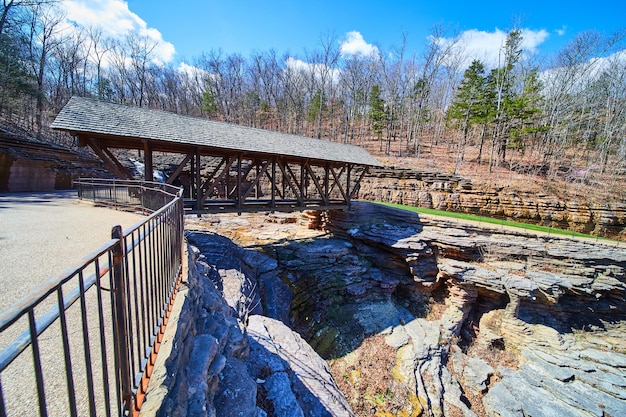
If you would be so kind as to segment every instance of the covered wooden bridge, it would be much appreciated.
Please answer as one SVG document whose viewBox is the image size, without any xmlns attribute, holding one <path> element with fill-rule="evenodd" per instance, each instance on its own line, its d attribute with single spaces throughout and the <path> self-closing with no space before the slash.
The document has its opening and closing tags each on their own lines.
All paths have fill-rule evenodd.
<svg viewBox="0 0 626 417">
<path fill-rule="evenodd" d="M 195 213 L 214 212 L 280 211 L 336 208 L 346 209 L 357 193 L 360 182 L 371 166 L 380 166 L 379 162 L 362 148 L 350 145 L 178 115 L 172 113 L 105 102 L 92 99 L 73 97 L 55 119 L 52 128 L 67 131 L 78 139 L 80 146 L 89 146 L 103 161 L 110 171 L 122 179 L 131 178 L 131 174 L 111 150 L 116 149 L 138 150 L 144 153 L 145 180 L 152 181 L 153 159 L 156 152 L 179 155 L 180 162 L 166 182 L 185 186 L 187 210 Z"/>
</svg>

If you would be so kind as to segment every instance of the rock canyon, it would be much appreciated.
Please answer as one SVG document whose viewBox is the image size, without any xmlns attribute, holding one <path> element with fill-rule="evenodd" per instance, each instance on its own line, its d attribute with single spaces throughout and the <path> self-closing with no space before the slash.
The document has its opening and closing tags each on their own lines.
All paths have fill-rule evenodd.
<svg viewBox="0 0 626 417">
<path fill-rule="evenodd" d="M 188 289 L 175 340 L 160 387 L 148 394 L 147 409 L 157 415 L 342 416 L 618 416 L 626 413 L 626 248 L 618 242 L 563 237 L 415 214 L 370 203 L 355 203 L 350 211 L 202 216 L 187 218 L 187 237 L 190 245 Z"/>
</svg>

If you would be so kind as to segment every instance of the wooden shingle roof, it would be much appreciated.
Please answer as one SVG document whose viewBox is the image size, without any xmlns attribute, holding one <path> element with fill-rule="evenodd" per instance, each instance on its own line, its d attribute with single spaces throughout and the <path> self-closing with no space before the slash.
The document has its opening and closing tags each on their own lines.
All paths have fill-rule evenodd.
<svg viewBox="0 0 626 417">
<path fill-rule="evenodd" d="M 106 102 L 88 98 L 72 97 L 56 118 L 51 127 L 58 130 L 62 130 L 81 135 L 91 135 L 99 137 L 138 139 L 161 143 L 227 150 L 248 154 L 281 155 L 289 157 L 372 166 L 382 166 L 379 162 L 363 148 L 356 146 L 299 136 L 179 115 L 168 112 Z"/>
</svg>

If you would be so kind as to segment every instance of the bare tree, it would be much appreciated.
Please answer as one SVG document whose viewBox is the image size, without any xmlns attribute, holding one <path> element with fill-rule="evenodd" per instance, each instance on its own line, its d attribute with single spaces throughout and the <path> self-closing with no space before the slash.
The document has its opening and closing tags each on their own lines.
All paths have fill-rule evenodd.
<svg viewBox="0 0 626 417">
<path fill-rule="evenodd" d="M 545 124 L 550 127 L 545 133 L 542 145 L 538 150 L 544 158 L 545 162 L 553 166 L 559 166 L 566 160 L 565 155 L 567 148 L 576 142 L 576 138 L 583 137 L 585 141 L 593 140 L 593 130 L 588 129 L 589 125 L 585 120 L 591 110 L 585 103 L 586 99 L 584 88 L 588 81 L 596 77 L 604 61 L 600 58 L 611 52 L 623 39 L 623 32 L 607 38 L 595 31 L 587 31 L 577 35 L 565 48 L 558 53 L 549 67 L 544 74 L 544 81 L 546 96 L 544 112 L 547 118 Z M 556 170 L 551 172 L 556 175 Z"/>
<path fill-rule="evenodd" d="M 417 100 L 417 107 L 416 118 L 414 126 L 415 131 L 414 138 L 414 149 L 415 155 L 419 157 L 420 151 L 420 138 L 423 134 L 425 125 L 428 115 L 432 110 L 427 108 L 436 81 L 442 67 L 446 63 L 450 56 L 454 56 L 458 55 L 458 50 L 459 36 L 453 36 L 450 40 L 445 37 L 446 29 L 441 25 L 435 25 L 431 30 L 428 43 L 423 57 L 421 76 L 414 83 L 413 93 Z M 431 143 L 435 138 L 431 135 Z"/>
<path fill-rule="evenodd" d="M 334 35 L 327 33 L 320 38 L 320 49 L 312 53 L 308 54 L 309 72 L 309 82 L 310 98 L 319 93 L 319 99 L 315 104 L 318 109 L 315 109 L 317 126 L 315 135 L 320 140 L 322 136 L 322 129 L 324 114 L 324 107 L 328 98 L 333 96 L 335 70 L 340 54 L 340 52 Z"/>
<path fill-rule="evenodd" d="M 105 57 L 114 46 L 114 44 L 110 38 L 103 37 L 102 28 L 98 27 L 91 27 L 87 29 L 90 43 L 89 50 L 89 60 L 92 61 L 95 66 L 95 79 L 92 79 L 92 84 L 94 84 L 94 94 L 100 99 L 111 99 L 111 94 L 110 81 L 106 78 L 103 77 L 103 65 Z"/>
<path fill-rule="evenodd" d="M 61 24 L 64 20 L 65 16 L 61 9 L 52 4 L 37 4 L 33 9 L 30 27 L 30 51 L 32 70 L 36 77 L 37 88 L 36 95 L 36 132 L 38 137 L 41 137 L 43 126 L 43 119 L 45 95 L 44 87 L 45 77 L 45 73 L 48 64 L 48 60 L 53 49 L 57 47 L 61 41 Z"/>
<path fill-rule="evenodd" d="M 358 142 L 362 143 L 365 131 L 364 126 L 367 109 L 368 94 L 372 87 L 373 71 L 373 58 L 355 54 L 346 59 L 340 75 L 340 86 L 345 108 L 346 121 L 344 133 L 344 142 L 352 143 L 358 138 Z"/>
</svg>

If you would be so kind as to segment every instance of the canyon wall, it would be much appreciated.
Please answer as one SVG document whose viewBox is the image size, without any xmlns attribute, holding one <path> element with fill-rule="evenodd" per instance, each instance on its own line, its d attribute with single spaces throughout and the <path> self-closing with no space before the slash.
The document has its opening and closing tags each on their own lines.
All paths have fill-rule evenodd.
<svg viewBox="0 0 626 417">
<path fill-rule="evenodd" d="M 362 180 L 359 195 L 359 199 L 388 202 L 420 207 L 467 213 L 548 226 L 612 238 L 626 239 L 626 203 L 605 204 L 569 201 L 562 201 L 548 194 L 515 191 L 502 188 L 476 187 L 470 180 L 451 174 L 430 172 L 400 168 L 387 167 L 372 169 L 368 175 Z"/>
<path fill-rule="evenodd" d="M 267 344 L 262 350 L 281 352 L 294 372 L 303 374 L 299 365 L 319 364 L 317 375 L 328 375 L 323 363 L 286 326 L 296 330 L 329 363 L 333 376 L 321 386 L 308 385 L 307 394 L 327 402 L 299 401 L 304 416 L 331 410 L 321 404 L 342 404 L 341 410 L 349 416 L 352 412 L 323 387 L 339 385 L 355 415 L 456 416 L 596 416 L 621 415 L 626 406 L 626 360 L 625 343 L 626 248 L 620 243 L 571 238 L 417 214 L 369 203 L 356 202 L 349 211 L 201 216 L 187 219 L 188 236 L 206 257 L 210 277 L 219 273 L 216 287 L 244 323 L 248 322 L 248 334 Z M 297 382 L 267 361 L 254 359 L 263 366 L 250 374 L 256 382 L 258 406 L 270 416 L 281 416 L 276 407 L 286 410 L 299 398 Z M 274 398 L 276 390 L 266 383 L 276 370 L 286 392 L 295 394 L 268 407 L 265 400 Z M 270 334 L 274 324 L 287 331 L 285 338 Z M 308 352 L 305 360 L 293 360 L 297 351 Z"/>
<path fill-rule="evenodd" d="M 73 180 L 83 177 L 110 177 L 100 160 L 64 148 L 0 130 L 0 192 L 22 192 L 45 191 L 71 189 Z"/>
</svg>

